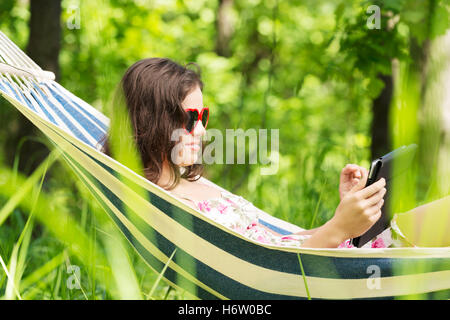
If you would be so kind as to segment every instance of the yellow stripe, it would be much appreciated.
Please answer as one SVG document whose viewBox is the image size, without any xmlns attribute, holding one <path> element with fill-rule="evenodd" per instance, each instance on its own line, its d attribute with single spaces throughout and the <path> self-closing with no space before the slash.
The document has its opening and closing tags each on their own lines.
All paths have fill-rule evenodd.
<svg viewBox="0 0 450 320">
<path fill-rule="evenodd" d="M 323 298 L 340 299 L 365 298 L 371 298 L 387 296 L 398 296 L 431 292 L 450 288 L 450 271 L 440 271 L 438 272 L 425 273 L 409 275 L 375 278 L 369 278 L 369 273 L 367 279 L 352 279 L 340 280 L 320 278 L 306 277 L 311 296 L 315 298 L 319 297 Z M 376 287 L 379 283 L 379 288 Z"/>
<path fill-rule="evenodd" d="M 143 199 L 133 198 L 127 203 L 140 215 L 141 209 L 145 207 L 150 214 L 142 218 L 175 244 L 199 260 L 235 280 L 255 289 L 272 293 L 306 297 L 305 291 L 301 281 L 301 276 L 288 274 L 259 267 L 237 258 L 210 244 L 183 227 L 163 214 L 149 203 L 140 203 Z M 327 298 L 351 298 L 393 295 L 398 295 L 406 291 L 394 285 L 388 286 L 389 291 L 383 290 L 372 291 L 365 289 L 366 279 L 349 280 L 306 277 L 310 288 L 312 297 Z M 53 133 L 44 130 L 59 146 L 63 145 L 67 148 L 72 148 L 70 154 L 86 159 L 79 162 L 99 180 L 111 186 L 115 194 L 120 197 L 123 183 L 119 189 L 115 184 L 121 181 L 114 181 L 114 177 L 108 177 L 109 173 L 94 163 L 84 155 Z M 439 272 L 420 275 L 410 275 L 397 277 L 383 278 L 386 282 L 395 284 L 396 279 L 406 279 L 410 281 L 415 281 L 416 277 L 428 277 L 423 287 L 416 292 L 407 291 L 407 293 L 425 292 L 438 289 L 445 289 L 449 287 L 448 281 L 442 281 L 441 275 L 448 278 L 449 272 Z M 436 274 L 440 276 L 436 280 L 432 277 Z M 309 254 L 308 250 L 297 250 L 304 252 Z"/>
</svg>

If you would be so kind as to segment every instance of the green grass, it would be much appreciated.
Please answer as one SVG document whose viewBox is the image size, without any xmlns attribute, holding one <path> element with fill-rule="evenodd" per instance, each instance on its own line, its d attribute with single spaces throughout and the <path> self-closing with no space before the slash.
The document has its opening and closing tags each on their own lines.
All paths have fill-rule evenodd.
<svg viewBox="0 0 450 320">
<path fill-rule="evenodd" d="M 181 290 L 172 290 L 164 281 L 162 276 L 166 269 L 167 265 L 160 274 L 152 272 L 123 237 L 116 227 L 111 224 L 103 211 L 93 199 L 88 192 L 64 166 L 64 162 L 58 162 L 59 152 L 54 150 L 37 170 L 26 178 L 14 168 L 0 167 L 0 220 L 0 298 L 5 299 L 160 299 L 181 299 L 189 297 Z M 71 190 L 52 181 L 62 171 L 69 175 L 75 189 Z M 53 169 L 51 181 L 45 181 L 45 176 L 49 169 Z M 53 184 L 55 189 L 43 190 L 44 180 L 48 186 Z"/>
</svg>

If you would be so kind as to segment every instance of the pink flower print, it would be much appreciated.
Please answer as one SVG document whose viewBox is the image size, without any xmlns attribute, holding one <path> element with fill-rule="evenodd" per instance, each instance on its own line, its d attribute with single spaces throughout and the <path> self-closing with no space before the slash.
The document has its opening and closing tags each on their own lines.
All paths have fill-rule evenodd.
<svg viewBox="0 0 450 320">
<path fill-rule="evenodd" d="M 240 226 L 234 226 L 233 229 L 237 232 L 241 234 L 245 234 L 244 233 L 245 230 Z"/>
<path fill-rule="evenodd" d="M 354 248 L 354 247 L 350 242 L 350 240 L 347 240 L 345 241 L 338 246 L 338 248 Z"/>
<path fill-rule="evenodd" d="M 380 238 L 376 239 L 376 240 L 372 242 L 371 247 L 374 248 L 386 248 L 386 246 L 382 238 Z"/>
<path fill-rule="evenodd" d="M 222 215 L 224 212 L 228 207 L 228 206 L 221 204 L 217 207 L 217 208 Z"/>
<path fill-rule="evenodd" d="M 199 201 L 198 206 L 201 211 L 205 211 L 205 209 L 208 213 L 211 209 L 207 200 L 201 202 L 200 203 Z"/>
<path fill-rule="evenodd" d="M 284 241 L 291 240 L 296 240 L 296 239 L 290 236 L 284 236 L 280 239 Z"/>
<path fill-rule="evenodd" d="M 247 230 L 249 230 L 255 227 L 256 225 L 257 227 L 257 223 L 254 222 L 252 223 L 247 226 Z"/>
<path fill-rule="evenodd" d="M 256 240 L 259 242 L 264 243 L 270 243 L 261 235 L 259 236 L 258 236 Z"/>
<path fill-rule="evenodd" d="M 234 205 L 236 204 L 231 200 L 228 198 L 224 199 L 231 204 Z"/>
</svg>

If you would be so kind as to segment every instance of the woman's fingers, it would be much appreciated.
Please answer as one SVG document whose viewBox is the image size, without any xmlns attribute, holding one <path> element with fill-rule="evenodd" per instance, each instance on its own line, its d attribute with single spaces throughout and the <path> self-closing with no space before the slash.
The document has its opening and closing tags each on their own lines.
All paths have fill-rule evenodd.
<svg viewBox="0 0 450 320">
<path fill-rule="evenodd" d="M 348 164 L 343 168 L 342 173 L 344 174 L 348 174 L 352 173 L 358 169 L 358 166 L 355 164 Z"/>
<path fill-rule="evenodd" d="M 363 175 L 362 177 L 357 183 L 350 191 L 350 192 L 355 193 L 355 194 L 364 190 L 364 187 L 366 183 L 367 179 L 367 173 L 363 171 Z"/>
<path fill-rule="evenodd" d="M 366 203 L 365 203 L 367 207 L 370 207 L 374 205 L 379 203 L 383 198 L 386 192 L 386 188 L 383 188 L 366 200 L 365 199 Z"/>
<path fill-rule="evenodd" d="M 367 208 L 364 210 L 364 214 L 372 219 L 374 219 L 378 216 L 381 215 L 381 208 L 384 203 L 384 199 L 381 199 L 379 202 L 372 206 Z"/>
<path fill-rule="evenodd" d="M 363 199 L 367 199 L 368 198 L 382 189 L 386 184 L 385 180 L 383 177 L 376 182 L 365 188 L 356 192 L 355 194 Z"/>
<path fill-rule="evenodd" d="M 370 220 L 374 223 L 376 223 L 380 218 L 382 213 L 380 209 L 379 208 L 376 212 L 375 210 L 375 213 L 371 215 Z"/>
</svg>

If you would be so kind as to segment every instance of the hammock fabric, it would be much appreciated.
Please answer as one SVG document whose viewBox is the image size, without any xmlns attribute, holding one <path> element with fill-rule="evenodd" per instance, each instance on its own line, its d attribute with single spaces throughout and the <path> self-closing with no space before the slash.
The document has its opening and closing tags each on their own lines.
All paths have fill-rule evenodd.
<svg viewBox="0 0 450 320">
<path fill-rule="evenodd" d="M 425 298 L 450 299 L 450 248 L 336 249 L 316 249 L 281 247 L 258 243 L 248 239 L 210 220 L 200 212 L 188 206 L 158 186 L 101 152 L 99 142 L 108 129 L 109 121 L 107 117 L 54 81 L 51 73 L 44 71 L 20 50 L 16 45 L 0 32 L 0 93 L 48 137 L 63 153 L 64 157 L 78 176 L 90 190 L 135 249 L 151 268 L 159 273 L 168 265 L 163 276 L 171 285 L 185 289 L 200 299 L 336 299 L 401 298 L 416 294 L 425 294 Z M 282 234 L 288 234 L 302 229 L 261 211 L 261 223 Z M 203 177 L 203 182 L 217 186 Z"/>
</svg>

